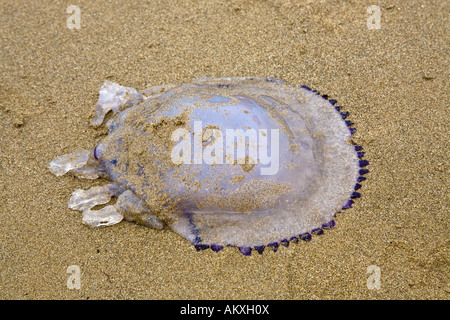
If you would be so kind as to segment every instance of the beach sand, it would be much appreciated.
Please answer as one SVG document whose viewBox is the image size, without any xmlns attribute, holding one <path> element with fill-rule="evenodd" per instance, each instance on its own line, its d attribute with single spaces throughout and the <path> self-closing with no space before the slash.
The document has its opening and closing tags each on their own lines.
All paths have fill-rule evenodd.
<svg viewBox="0 0 450 320">
<path fill-rule="evenodd" d="M 448 299 L 450 295 L 448 186 L 449 76 L 449 2 L 428 0 L 332 1 L 293 0 L 237 1 L 72 1 L 80 10 L 80 29 L 69 29 L 66 21 L 73 13 L 67 13 L 68 1 L 4 1 L 0 2 L 0 215 L 0 299 Z M 83 180 L 68 176 L 57 178 L 46 167 L 47 163 L 59 155 L 94 146 L 105 133 L 89 125 L 100 87 L 106 79 L 137 89 L 168 83 L 181 84 L 202 77 L 251 76 L 281 78 L 293 85 L 306 85 L 339 101 L 356 125 L 355 142 L 364 146 L 371 171 L 361 190 L 362 196 L 350 210 L 337 216 L 335 229 L 311 240 L 246 257 L 230 246 L 218 253 L 208 250 L 197 252 L 191 244 L 169 229 L 160 231 L 125 222 L 109 227 L 93 229 L 81 224 L 81 212 L 69 210 L 67 203 L 73 190 L 105 184 L 104 180 Z M 369 29 L 367 6 L 377 4 L 381 11 L 380 29 Z M 80 267 L 80 289 L 68 289 L 68 266 Z M 369 285 L 379 275 L 379 289 Z"/>
</svg>

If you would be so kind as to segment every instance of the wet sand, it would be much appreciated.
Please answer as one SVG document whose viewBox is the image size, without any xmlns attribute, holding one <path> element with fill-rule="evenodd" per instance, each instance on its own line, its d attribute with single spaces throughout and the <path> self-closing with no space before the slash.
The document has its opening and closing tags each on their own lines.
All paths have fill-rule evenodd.
<svg viewBox="0 0 450 320">
<path fill-rule="evenodd" d="M 8 1 L 0 3 L 0 215 L 0 299 L 448 299 L 450 295 L 449 269 L 448 160 L 449 42 L 447 1 L 376 1 L 381 10 L 380 29 L 368 29 L 366 8 L 375 1 L 189 1 L 75 1 L 80 10 L 80 29 L 69 29 L 66 24 L 68 3 L 60 1 Z M 282 78 L 292 85 L 307 85 L 339 101 L 356 125 L 355 142 L 364 146 L 371 171 L 361 190 L 362 198 L 350 209 L 336 218 L 336 227 L 308 243 L 304 242 L 246 257 L 235 248 L 226 248 L 217 254 L 209 250 L 197 252 L 191 244 L 170 230 L 159 231 L 126 222 L 110 227 L 93 229 L 81 224 L 81 213 L 68 208 L 67 203 L 72 191 L 79 188 L 86 189 L 106 182 L 53 176 L 45 166 L 49 161 L 62 154 L 94 146 L 105 132 L 89 125 L 100 87 L 105 79 L 138 89 L 168 83 L 180 84 L 202 77 L 251 76 Z M 69 289 L 67 268 L 74 264 L 81 269 L 81 289 Z M 367 281 L 376 271 L 367 272 L 369 265 L 380 271 L 380 289 L 370 288 Z"/>
</svg>

